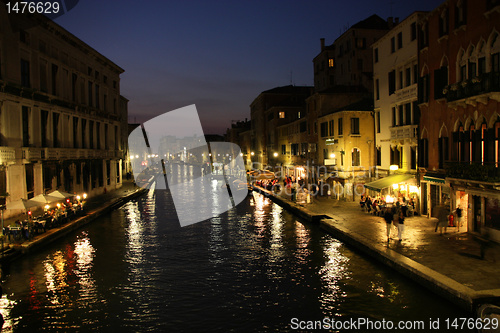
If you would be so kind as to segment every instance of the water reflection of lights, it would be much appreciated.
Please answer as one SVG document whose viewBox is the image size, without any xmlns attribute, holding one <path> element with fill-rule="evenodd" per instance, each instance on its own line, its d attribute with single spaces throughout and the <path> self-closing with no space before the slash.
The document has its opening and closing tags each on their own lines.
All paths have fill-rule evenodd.
<svg viewBox="0 0 500 333">
<path fill-rule="evenodd" d="M 295 252 L 295 256 L 298 260 L 298 262 L 306 262 L 307 256 L 312 252 L 308 249 L 309 243 L 311 239 L 310 235 L 308 231 L 303 224 L 298 221 L 295 221 L 295 230 L 297 249 Z"/>
<path fill-rule="evenodd" d="M 332 238 L 327 238 L 324 243 L 325 265 L 318 271 L 321 278 L 325 283 L 325 289 L 320 297 L 320 301 L 323 306 L 323 311 L 331 311 L 337 309 L 339 300 L 346 296 L 346 292 L 341 289 L 341 280 L 349 278 L 351 274 L 348 269 L 349 258 L 344 255 L 339 251 L 343 244 Z"/>
<path fill-rule="evenodd" d="M 92 246 L 88 237 L 84 237 L 75 241 L 75 247 L 74 252 L 78 258 L 76 260 L 77 270 L 74 271 L 76 276 L 80 279 L 77 280 L 81 287 L 81 296 L 85 299 L 91 297 L 95 294 L 96 290 L 96 285 L 94 279 L 93 279 L 91 270 L 93 265 L 93 261 L 95 254 L 95 250 L 93 246 Z"/>
<path fill-rule="evenodd" d="M 373 293 L 378 297 L 387 299 L 388 301 L 392 303 L 400 300 L 400 292 L 397 285 L 393 282 L 383 278 L 380 274 L 377 274 L 370 284 L 369 288 L 369 292 Z"/>
<path fill-rule="evenodd" d="M 129 221 L 129 225 L 127 229 L 128 243 L 128 248 L 129 254 L 127 255 L 128 259 L 137 262 L 141 261 L 141 256 L 143 245 L 142 239 L 143 237 L 143 226 L 140 220 L 140 214 L 137 202 L 128 202 L 126 205 L 127 218 Z"/>
</svg>

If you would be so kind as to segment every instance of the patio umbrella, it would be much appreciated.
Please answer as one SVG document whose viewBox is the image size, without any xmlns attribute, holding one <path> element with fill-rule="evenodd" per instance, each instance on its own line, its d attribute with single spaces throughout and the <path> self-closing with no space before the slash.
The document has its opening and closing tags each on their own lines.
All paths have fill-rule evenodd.
<svg viewBox="0 0 500 333">
<path fill-rule="evenodd" d="M 273 179 L 275 178 L 275 174 L 273 172 L 266 170 L 252 170 L 249 174 L 252 179 L 258 180 Z"/>
<path fill-rule="evenodd" d="M 62 198 L 54 197 L 56 196 L 46 195 L 41 194 L 39 195 L 38 195 L 27 201 L 37 202 L 35 203 L 45 204 L 62 200 Z"/>
<path fill-rule="evenodd" d="M 41 203 L 39 203 L 24 199 L 23 199 L 7 203 L 6 208 L 6 209 L 15 210 L 15 209 L 22 210 L 31 209 L 29 208 L 37 207 L 41 206 Z"/>
<path fill-rule="evenodd" d="M 75 196 L 75 194 L 73 194 L 66 192 L 65 192 L 57 190 L 47 194 L 53 197 L 62 198 L 62 199 L 69 198 Z"/>
</svg>

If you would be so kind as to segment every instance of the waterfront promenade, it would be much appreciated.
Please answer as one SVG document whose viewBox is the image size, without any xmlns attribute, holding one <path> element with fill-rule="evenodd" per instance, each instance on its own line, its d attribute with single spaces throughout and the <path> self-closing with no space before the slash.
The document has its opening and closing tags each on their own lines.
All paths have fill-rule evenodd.
<svg viewBox="0 0 500 333">
<path fill-rule="evenodd" d="M 387 241 L 386 224 L 382 217 L 375 216 L 361 210 L 358 202 L 340 201 L 326 197 L 314 198 L 311 204 L 297 204 L 289 200 L 289 196 L 272 194 L 254 186 L 254 190 L 260 191 L 285 208 L 310 221 L 318 221 L 323 229 L 345 243 L 373 257 L 464 308 L 473 311 L 481 304 L 486 303 L 500 304 L 500 245 L 488 242 L 484 259 L 480 255 L 480 242 L 475 235 L 464 232 L 457 232 L 455 228 L 448 228 L 445 234 L 441 235 L 435 229 L 437 219 L 424 216 L 406 217 L 405 222 L 405 229 L 402 242 L 399 242 L 396 228 L 392 226 L 391 241 Z"/>
<path fill-rule="evenodd" d="M 31 240 L 11 241 L 4 240 L 0 258 L 3 261 L 10 261 L 23 254 L 34 250 L 41 246 L 43 246 L 90 222 L 96 218 L 122 205 L 129 200 L 146 192 L 147 190 L 137 187 L 133 181 L 129 180 L 123 180 L 122 187 L 116 190 L 91 197 L 87 200 L 84 206 L 84 215 L 75 217 L 71 220 L 58 227 L 52 228 L 43 233 L 35 235 Z M 4 220 L 4 226 L 14 225 L 16 217 Z"/>
</svg>

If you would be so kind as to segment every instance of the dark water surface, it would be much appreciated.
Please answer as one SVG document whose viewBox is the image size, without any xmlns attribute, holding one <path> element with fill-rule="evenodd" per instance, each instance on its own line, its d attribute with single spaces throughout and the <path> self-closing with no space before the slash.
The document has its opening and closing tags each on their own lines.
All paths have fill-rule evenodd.
<svg viewBox="0 0 500 333">
<path fill-rule="evenodd" d="M 217 332 L 292 331 L 292 317 L 307 321 L 338 317 L 342 320 L 353 318 L 367 318 L 371 320 L 423 320 L 427 326 L 430 319 L 441 318 L 442 328 L 444 318 L 466 317 L 465 313 L 411 281 L 350 249 L 312 224 L 304 223 L 260 195 L 254 193 L 234 209 L 216 218 L 180 229 L 168 191 L 157 191 L 129 203 L 42 250 L 18 260 L 5 269 L 1 312 L 6 320 L 3 331 L 24 332 L 44 331 L 63 332 Z"/>
</svg>

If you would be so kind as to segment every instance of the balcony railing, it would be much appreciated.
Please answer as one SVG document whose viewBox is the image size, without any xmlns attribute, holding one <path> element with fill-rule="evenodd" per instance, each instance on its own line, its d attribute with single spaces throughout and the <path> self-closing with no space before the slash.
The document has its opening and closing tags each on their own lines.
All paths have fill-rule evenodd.
<svg viewBox="0 0 500 333">
<path fill-rule="evenodd" d="M 497 167 L 495 163 L 483 163 L 485 164 L 470 162 L 445 162 L 446 177 L 459 179 L 479 181 L 486 182 L 500 182 L 500 168 Z"/>
<path fill-rule="evenodd" d="M 460 82 L 447 86 L 443 89 L 443 93 L 446 98 L 448 102 L 455 101 L 492 92 L 500 92 L 500 72 L 492 72 L 488 73 L 485 73 L 477 77 L 464 81 Z"/>
<path fill-rule="evenodd" d="M 7 147 L 2 146 L 1 148 L 0 146 L 0 164 L 4 163 L 11 162 L 15 161 L 15 148 Z"/>
<path fill-rule="evenodd" d="M 392 127 L 390 128 L 391 132 L 391 140 L 417 139 L 418 137 L 418 125 L 405 125 L 403 126 L 398 126 Z"/>
</svg>

